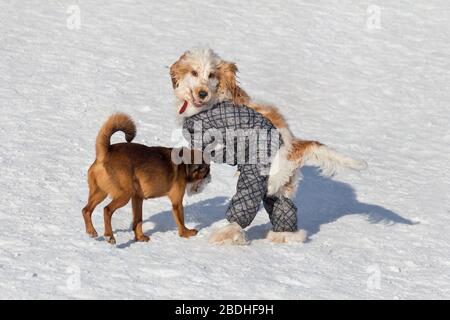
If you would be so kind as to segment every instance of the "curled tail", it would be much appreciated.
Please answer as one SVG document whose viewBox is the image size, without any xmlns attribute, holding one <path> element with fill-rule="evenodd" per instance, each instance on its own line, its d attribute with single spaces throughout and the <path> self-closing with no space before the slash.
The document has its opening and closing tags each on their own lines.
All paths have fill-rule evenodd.
<svg viewBox="0 0 450 320">
<path fill-rule="evenodd" d="M 118 113 L 111 115 L 101 128 L 97 136 L 96 143 L 96 159 L 100 162 L 104 160 L 109 150 L 110 144 L 110 139 L 113 134 L 118 131 L 121 131 L 125 133 L 125 137 L 127 142 L 131 142 L 134 138 L 136 134 L 136 127 L 132 119 L 127 115 L 123 113 Z"/>
<path fill-rule="evenodd" d="M 300 141 L 303 143 L 304 151 L 301 165 L 307 164 L 319 167 L 323 176 L 332 176 L 343 169 L 362 170 L 367 168 L 367 163 L 362 160 L 357 160 L 342 154 L 327 146 L 315 141 Z M 294 142 L 294 148 L 297 143 L 298 142 Z"/>
</svg>

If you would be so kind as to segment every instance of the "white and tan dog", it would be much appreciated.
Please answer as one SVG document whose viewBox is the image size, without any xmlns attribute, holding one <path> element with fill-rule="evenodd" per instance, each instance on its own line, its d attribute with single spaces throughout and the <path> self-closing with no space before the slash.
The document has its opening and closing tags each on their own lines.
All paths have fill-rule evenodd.
<svg viewBox="0 0 450 320">
<path fill-rule="evenodd" d="M 170 73 L 176 101 L 178 117 L 183 118 L 189 117 L 208 109 L 216 103 L 224 101 L 231 101 L 237 106 L 246 105 L 258 112 L 271 121 L 279 131 L 283 140 L 283 144 L 273 160 L 269 176 L 267 194 L 272 195 L 282 195 L 289 198 L 294 197 L 298 183 L 298 169 L 305 164 L 317 166 L 321 169 L 321 173 L 326 176 L 331 176 L 343 168 L 348 168 L 358 170 L 364 169 L 367 164 L 363 161 L 359 161 L 343 155 L 316 141 L 309 141 L 296 138 L 292 133 L 287 123 L 276 107 L 270 105 L 255 103 L 238 84 L 236 76 L 238 70 L 235 63 L 223 60 L 211 49 L 196 48 L 185 52 L 170 68 Z M 231 226 L 227 226 L 213 234 L 211 241 L 222 243 L 243 243 L 243 231 Z M 279 234 L 275 237 L 272 231 L 267 237 L 273 241 L 282 242 L 304 240 L 304 234 L 298 237 L 288 233 L 284 235 Z"/>
</svg>

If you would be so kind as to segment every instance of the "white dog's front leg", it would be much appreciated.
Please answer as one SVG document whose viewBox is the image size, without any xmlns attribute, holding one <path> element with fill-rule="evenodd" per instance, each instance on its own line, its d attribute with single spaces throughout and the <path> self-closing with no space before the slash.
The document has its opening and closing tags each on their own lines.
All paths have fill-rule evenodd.
<svg viewBox="0 0 450 320">
<path fill-rule="evenodd" d="M 218 245 L 245 245 L 248 243 L 243 230 L 235 221 L 213 232 L 209 240 L 210 243 Z"/>
</svg>

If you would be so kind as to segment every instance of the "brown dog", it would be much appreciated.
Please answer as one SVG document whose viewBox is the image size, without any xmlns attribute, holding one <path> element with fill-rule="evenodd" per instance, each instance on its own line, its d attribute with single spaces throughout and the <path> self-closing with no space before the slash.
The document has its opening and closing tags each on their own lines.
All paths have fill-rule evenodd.
<svg viewBox="0 0 450 320">
<path fill-rule="evenodd" d="M 88 203 L 82 211 L 87 233 L 92 237 L 96 237 L 97 233 L 92 223 L 91 216 L 96 206 L 109 195 L 113 199 L 104 209 L 105 238 L 110 244 L 115 244 L 111 222 L 111 217 L 116 210 L 126 205 L 131 198 L 133 211 L 133 227 L 136 241 L 149 241 L 149 237 L 142 232 L 142 204 L 144 199 L 168 196 L 172 203 L 172 210 L 180 237 L 189 237 L 197 234 L 197 230 L 186 228 L 184 224 L 184 215 L 182 201 L 187 187 L 196 192 L 200 185 L 210 181 L 210 165 L 205 163 L 197 164 L 176 164 L 171 160 L 172 148 L 158 147 L 149 147 L 141 144 L 131 143 L 136 134 L 136 128 L 134 123 L 128 115 L 118 113 L 111 116 L 102 127 L 97 137 L 96 144 L 96 159 L 89 169 L 88 173 L 89 195 Z M 110 137 L 117 131 L 124 131 L 127 143 L 110 144 Z M 183 153 L 187 154 L 187 149 L 182 149 Z M 189 151 L 191 157 L 195 151 Z"/>
</svg>

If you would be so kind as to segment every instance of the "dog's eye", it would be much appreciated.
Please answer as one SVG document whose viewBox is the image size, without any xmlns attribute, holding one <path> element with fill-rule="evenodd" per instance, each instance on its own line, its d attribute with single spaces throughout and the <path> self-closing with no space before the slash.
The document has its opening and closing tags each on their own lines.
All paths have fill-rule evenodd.
<svg viewBox="0 0 450 320">
<path fill-rule="evenodd" d="M 191 72 L 192 76 L 197 77 L 198 75 L 197 71 L 194 70 Z"/>
<path fill-rule="evenodd" d="M 210 73 L 209 76 L 209 78 L 214 78 L 215 76 L 215 74 L 214 73 Z"/>
</svg>

